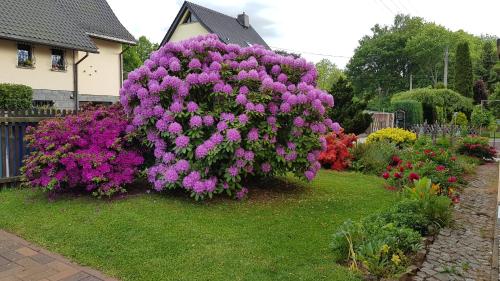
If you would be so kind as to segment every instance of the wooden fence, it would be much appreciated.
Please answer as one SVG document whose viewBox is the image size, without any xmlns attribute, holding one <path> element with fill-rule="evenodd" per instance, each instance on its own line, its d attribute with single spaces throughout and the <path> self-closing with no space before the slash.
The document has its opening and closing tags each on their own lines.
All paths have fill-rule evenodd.
<svg viewBox="0 0 500 281">
<path fill-rule="evenodd" d="M 366 134 L 369 134 L 378 130 L 385 128 L 394 127 L 394 113 L 378 112 L 369 112 L 372 116 L 372 122 L 366 132 Z"/>
<path fill-rule="evenodd" d="M 21 169 L 23 159 L 30 151 L 24 139 L 27 127 L 34 126 L 40 121 L 48 118 L 67 115 L 74 112 L 71 110 L 42 109 L 33 109 L 31 110 L 17 110 L 13 111 L 9 110 L 0 110 L 0 185 L 4 185 L 10 183 L 19 181 L 20 177 L 20 167 Z"/>
</svg>

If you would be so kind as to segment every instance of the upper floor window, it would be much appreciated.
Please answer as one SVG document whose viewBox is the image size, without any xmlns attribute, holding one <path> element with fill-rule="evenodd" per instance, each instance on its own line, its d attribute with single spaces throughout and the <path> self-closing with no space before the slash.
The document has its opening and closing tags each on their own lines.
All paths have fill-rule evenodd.
<svg viewBox="0 0 500 281">
<path fill-rule="evenodd" d="M 189 23 L 196 22 L 198 21 L 196 17 L 190 12 L 188 12 L 187 15 L 184 20 L 183 23 Z"/>
<path fill-rule="evenodd" d="M 65 70 L 65 64 L 64 55 L 64 51 L 59 49 L 52 49 L 52 54 L 51 58 L 52 64 L 52 70 Z"/>
<path fill-rule="evenodd" d="M 33 58 L 32 49 L 31 45 L 25 44 L 18 44 L 17 56 L 18 62 L 18 66 L 25 67 L 33 67 Z"/>
</svg>

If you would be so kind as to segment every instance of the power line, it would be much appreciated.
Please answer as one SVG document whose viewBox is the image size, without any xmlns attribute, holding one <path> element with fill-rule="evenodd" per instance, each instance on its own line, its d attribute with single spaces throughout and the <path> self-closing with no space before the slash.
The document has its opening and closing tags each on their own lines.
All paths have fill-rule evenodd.
<svg viewBox="0 0 500 281">
<path fill-rule="evenodd" d="M 379 1 L 392 15 L 396 15 L 395 14 L 392 10 L 392 9 L 388 7 L 385 3 L 385 2 L 382 1 L 384 0 L 379 0 Z"/>
<path fill-rule="evenodd" d="M 403 12 L 402 10 L 399 6 L 399 4 L 398 6 L 394 0 L 390 0 L 390 1 L 392 4 L 392 5 L 396 7 L 398 13 L 402 13 Z"/>
</svg>

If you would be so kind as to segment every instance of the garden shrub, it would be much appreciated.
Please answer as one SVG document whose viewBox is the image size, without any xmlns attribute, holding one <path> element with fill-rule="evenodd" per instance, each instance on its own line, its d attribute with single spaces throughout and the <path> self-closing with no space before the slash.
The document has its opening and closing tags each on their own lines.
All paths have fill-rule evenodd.
<svg viewBox="0 0 500 281">
<path fill-rule="evenodd" d="M 471 119 L 471 123 L 474 127 L 478 128 L 480 127 L 485 128 L 483 127 L 488 127 L 492 124 L 495 124 L 495 118 L 493 114 L 488 110 L 478 105 L 479 106 L 475 106 L 473 112 L 472 110 Z"/>
<path fill-rule="evenodd" d="M 321 153 L 318 159 L 322 166 L 329 168 L 333 170 L 341 171 L 346 169 L 351 164 L 352 157 L 348 149 L 353 146 L 357 139 L 356 135 L 352 134 L 345 134 L 342 130 L 338 133 L 332 133 L 326 136 L 327 145 L 326 150 Z"/>
<path fill-rule="evenodd" d="M 414 100 L 399 100 L 391 103 L 393 107 L 394 111 L 401 110 L 405 111 L 405 122 L 407 127 L 417 124 L 419 124 L 423 123 L 423 112 L 422 103 Z"/>
<path fill-rule="evenodd" d="M 422 235 L 431 235 L 436 234 L 439 229 L 449 225 L 451 221 L 451 200 L 446 196 L 439 196 L 435 185 L 433 185 L 431 179 L 423 178 L 414 183 L 413 187 L 403 190 L 404 199 L 400 201 L 387 212 L 381 213 L 384 220 L 388 222 L 392 222 L 399 227 L 403 227 L 410 228 L 417 231 Z"/>
<path fill-rule="evenodd" d="M 384 128 L 370 134 L 367 138 L 366 142 L 369 143 L 375 142 L 386 141 L 399 145 L 407 144 L 412 143 L 416 140 L 416 134 L 412 132 L 399 128 Z"/>
<path fill-rule="evenodd" d="M 360 143 L 355 145 L 351 150 L 353 161 L 352 167 L 356 170 L 369 174 L 379 175 L 385 170 L 387 166 L 391 161 L 392 157 L 396 154 L 398 150 L 395 144 L 387 142 L 381 141 L 382 142 L 366 143 Z"/>
<path fill-rule="evenodd" d="M 349 220 L 344 223 L 333 236 L 333 240 L 331 245 L 335 261 L 339 263 L 348 263 L 350 268 L 360 270 L 368 276 L 367 280 L 371 280 L 371 277 L 381 278 L 394 277 L 404 272 L 410 261 L 410 257 L 422 247 L 421 241 L 422 235 L 435 234 L 441 228 L 450 224 L 452 211 L 450 199 L 445 196 L 440 196 L 436 193 L 430 180 L 425 178 L 417 181 L 412 189 L 408 189 L 403 194 L 403 199 L 390 209 L 372 215 L 360 221 L 354 222 Z"/>
<path fill-rule="evenodd" d="M 462 138 L 459 143 L 457 148 L 457 152 L 461 154 L 476 157 L 480 159 L 489 160 L 493 160 L 497 152 L 495 148 L 489 145 L 489 139 L 485 137 L 476 136 L 472 135 L 468 136 Z"/>
<path fill-rule="evenodd" d="M 47 191 L 85 191 L 97 196 L 110 195 L 116 192 L 125 192 L 124 185 L 132 182 L 143 160 L 141 155 L 130 147 L 126 133 L 128 122 L 120 105 L 114 105 L 110 107 L 95 107 L 84 110 L 75 115 L 69 115 L 65 117 L 47 119 L 40 122 L 36 128 L 30 126 L 27 131 L 26 140 L 30 148 L 33 152 L 25 159 L 22 171 L 25 183 L 29 186 L 40 188 Z"/>
<path fill-rule="evenodd" d="M 0 109 L 17 110 L 27 109 L 31 108 L 32 104 L 32 99 L 33 91 L 31 87 L 23 85 L 13 84 L 0 84 Z"/>
<path fill-rule="evenodd" d="M 452 119 L 452 123 L 455 125 L 462 127 L 466 127 L 468 124 L 468 120 L 466 115 L 462 112 L 457 112 L 456 116 Z"/>
<path fill-rule="evenodd" d="M 127 112 L 133 116 L 132 125 L 137 132 L 154 151 L 155 164 L 147 169 L 148 179 L 157 191 L 180 188 L 186 190 L 197 200 L 224 192 L 231 195 L 243 196 L 247 190 L 241 183 L 248 175 L 269 176 L 290 172 L 312 181 L 321 164 L 316 160 L 322 149 L 326 148 L 326 139 L 322 136 L 340 127 L 325 116 L 326 109 L 333 106 L 333 98 L 330 94 L 315 88 L 316 72 L 314 65 L 301 58 L 285 57 L 258 46 L 242 48 L 233 44 L 226 45 L 215 35 L 207 35 L 181 42 L 167 44 L 151 54 L 142 67 L 130 73 L 120 93 L 120 99 Z"/>
<path fill-rule="evenodd" d="M 433 123 L 436 121 L 437 117 L 436 107 L 440 107 L 444 110 L 444 114 L 447 118 L 445 119 L 451 119 L 451 115 L 455 112 L 459 111 L 469 113 L 472 111 L 472 99 L 467 98 L 452 90 L 448 89 L 419 88 L 409 91 L 398 93 L 391 98 L 391 102 L 406 100 L 415 100 L 422 103 L 424 115 L 424 119 L 429 123 Z"/>
</svg>

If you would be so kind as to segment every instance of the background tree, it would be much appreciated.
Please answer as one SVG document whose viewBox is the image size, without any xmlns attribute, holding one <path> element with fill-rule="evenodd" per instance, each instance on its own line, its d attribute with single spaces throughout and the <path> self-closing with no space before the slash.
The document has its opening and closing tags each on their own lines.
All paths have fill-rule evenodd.
<svg viewBox="0 0 500 281">
<path fill-rule="evenodd" d="M 480 58 L 480 62 L 477 68 L 477 76 L 485 82 L 487 87 L 489 91 L 493 91 L 494 87 L 494 83 L 497 82 L 497 74 L 494 68 L 496 63 L 498 62 L 498 57 L 496 49 L 496 45 L 494 43 L 491 39 L 487 38 L 485 42 L 483 43 L 482 50 Z"/>
<path fill-rule="evenodd" d="M 344 76 L 343 71 L 337 67 L 334 63 L 327 59 L 323 59 L 316 64 L 316 68 L 318 72 L 317 86 L 322 89 L 328 91 L 333 85 L 333 84 L 337 82 L 339 78 Z"/>
<path fill-rule="evenodd" d="M 123 65 L 124 77 L 126 78 L 127 74 L 133 70 L 141 66 L 145 60 L 149 58 L 150 53 L 157 49 L 158 49 L 159 45 L 148 40 L 145 36 L 140 36 L 136 46 L 130 46 L 123 54 Z"/>
<path fill-rule="evenodd" d="M 474 83 L 473 90 L 473 99 L 475 104 L 480 104 L 482 100 L 487 100 L 488 96 L 488 91 L 486 87 L 486 85 L 483 80 L 478 80 Z"/>
<path fill-rule="evenodd" d="M 453 45 L 453 34 L 444 27 L 432 23 L 423 25 L 417 34 L 407 41 L 406 49 L 413 65 L 425 75 L 429 77 L 432 82 L 432 85 L 436 85 L 443 76 L 444 58 L 445 49 L 451 45 Z"/>
<path fill-rule="evenodd" d="M 462 42 L 457 45 L 456 53 L 455 74 L 455 88 L 458 92 L 464 96 L 468 97 L 472 97 L 473 78 L 472 67 L 472 63 L 469 48 L 469 44 L 466 42 Z"/>
<path fill-rule="evenodd" d="M 335 107 L 332 108 L 328 114 L 331 119 L 340 123 L 346 133 L 360 134 L 366 131 L 372 121 L 371 115 L 363 112 L 367 107 L 367 103 L 366 99 L 361 99 L 358 97 L 354 96 L 353 88 L 350 82 L 344 77 L 342 76 L 334 83 L 329 92 L 335 97 Z"/>
</svg>

